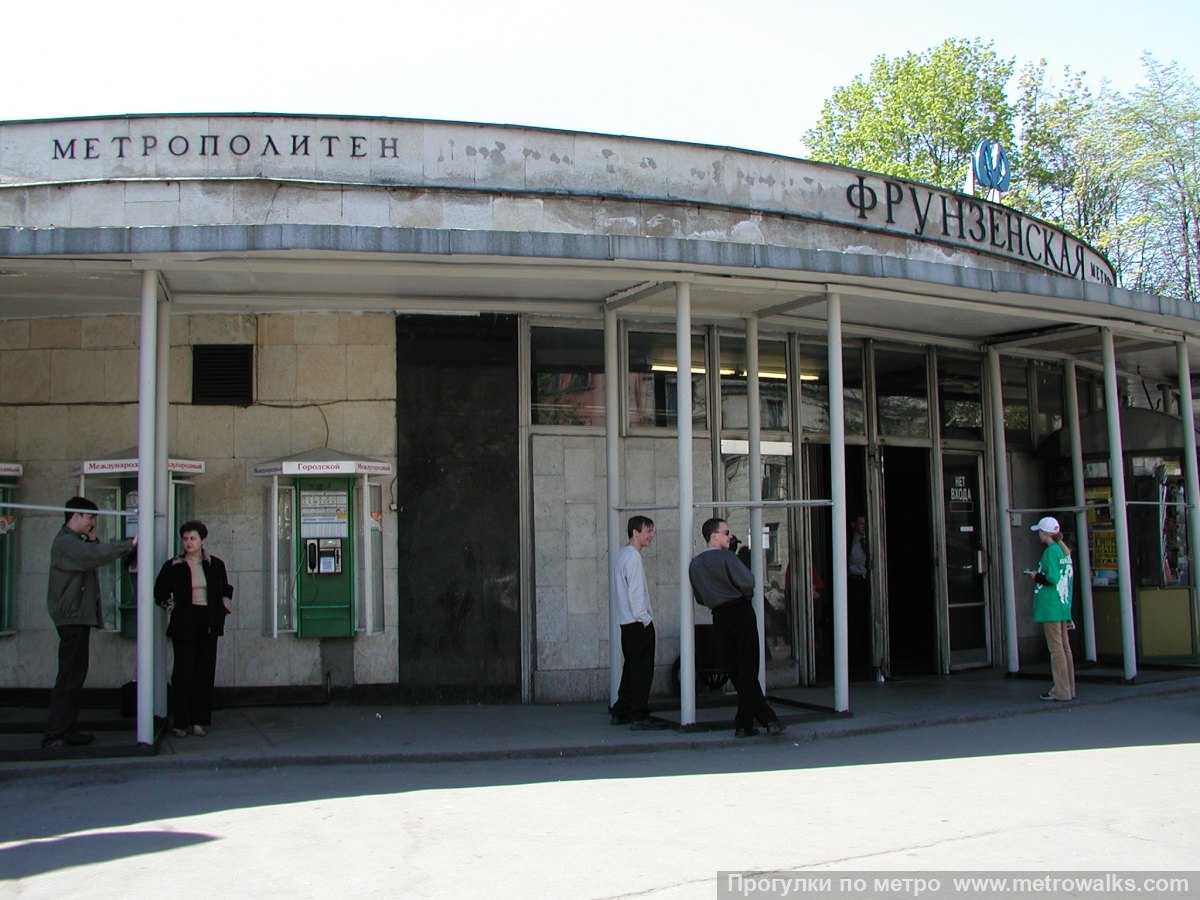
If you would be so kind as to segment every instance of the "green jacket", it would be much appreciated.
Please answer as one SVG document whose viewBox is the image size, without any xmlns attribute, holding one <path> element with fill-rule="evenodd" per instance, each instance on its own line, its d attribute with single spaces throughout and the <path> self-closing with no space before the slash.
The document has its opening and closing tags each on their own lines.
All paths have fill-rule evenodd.
<svg viewBox="0 0 1200 900">
<path fill-rule="evenodd" d="M 86 625 L 100 628 L 103 624 L 100 611 L 100 587 L 96 569 L 125 555 L 134 548 L 132 540 L 105 543 L 89 541 L 64 525 L 52 541 L 47 603 L 50 616 L 56 627 L 64 625 Z"/>
<path fill-rule="evenodd" d="M 1033 601 L 1033 618 L 1035 622 L 1050 622 L 1067 621 L 1071 619 L 1071 605 L 1073 574 L 1073 564 L 1072 557 L 1066 554 L 1057 542 L 1052 542 L 1046 546 L 1038 565 L 1038 571 L 1050 584 L 1035 583 Z"/>
</svg>

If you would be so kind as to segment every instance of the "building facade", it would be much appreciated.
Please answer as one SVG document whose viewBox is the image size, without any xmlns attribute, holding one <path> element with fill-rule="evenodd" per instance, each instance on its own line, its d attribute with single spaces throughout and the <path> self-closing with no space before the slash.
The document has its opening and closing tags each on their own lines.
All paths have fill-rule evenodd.
<svg viewBox="0 0 1200 900">
<path fill-rule="evenodd" d="M 48 688 L 54 680 L 56 636 L 44 608 L 48 545 L 61 520 L 49 510 L 82 489 L 114 512 L 135 510 L 138 475 L 79 475 L 83 462 L 149 452 L 200 461 L 203 468 L 156 495 L 160 521 L 186 508 L 210 527 L 209 548 L 228 562 L 236 603 L 218 655 L 217 687 L 229 690 L 360 689 L 408 700 L 572 701 L 607 698 L 614 679 L 607 562 L 635 510 L 656 518 L 659 540 L 644 554 L 659 628 L 657 691 L 672 690 L 672 661 L 691 657 L 692 622 L 704 623 L 679 580 L 684 561 L 700 548 L 699 523 L 717 509 L 748 545 L 759 579 L 768 684 L 776 688 L 870 678 L 1033 663 L 1046 655 L 1020 572 L 1037 558 L 1027 525 L 1054 509 L 1085 553 L 1078 652 L 1121 662 L 1195 660 L 1197 616 L 1188 535 L 1195 532 L 1195 455 L 1190 372 L 1200 323 L 1194 306 L 1116 289 L 1108 261 L 1075 237 L 995 203 L 875 174 L 734 149 L 548 130 L 410 120 L 226 115 L 124 117 L 0 123 L 0 462 L 11 464 L 0 501 L 6 501 L 0 689 Z M 109 626 L 93 643 L 92 687 L 116 687 L 139 671 L 137 581 L 118 566 L 106 580 Z M 846 591 L 847 523 L 865 516 L 871 563 L 865 592 Z M 1131 415 L 1161 423 L 1152 442 L 1126 435 Z M 1122 581 L 1120 559 L 1137 562 Z"/>
</svg>

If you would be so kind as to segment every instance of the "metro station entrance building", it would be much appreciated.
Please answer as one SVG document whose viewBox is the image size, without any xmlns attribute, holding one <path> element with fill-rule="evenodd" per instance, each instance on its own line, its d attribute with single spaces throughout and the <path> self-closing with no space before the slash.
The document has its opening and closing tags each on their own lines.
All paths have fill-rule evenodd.
<svg viewBox="0 0 1200 900">
<path fill-rule="evenodd" d="M 742 150 L 518 127 L 386 119 L 223 115 L 125 117 L 0 123 L 0 461 L 21 467 L 6 510 L 17 538 L 0 642 L 0 690 L 50 687 L 56 637 L 44 609 L 48 545 L 61 520 L 47 511 L 77 491 L 70 472 L 79 460 L 136 445 L 148 463 L 178 452 L 205 464 L 191 499 L 235 585 L 235 606 L 218 653 L 218 689 L 355 688 L 415 702 L 470 700 L 557 702 L 608 698 L 620 666 L 609 613 L 608 563 L 635 511 L 655 518 L 659 540 L 644 553 L 658 626 L 658 694 L 671 690 L 671 662 L 682 656 L 684 721 L 691 692 L 692 625 L 704 621 L 679 574 L 701 546 L 699 524 L 716 510 L 749 548 L 764 631 L 764 676 L 770 686 L 829 685 L 834 707 L 847 709 L 853 681 L 995 666 L 1017 671 L 1046 657 L 1022 573 L 1039 555 L 1028 527 L 1047 511 L 1063 520 L 1077 554 L 1078 655 L 1111 660 L 1131 679 L 1141 664 L 1200 659 L 1191 539 L 1199 527 L 1191 376 L 1200 324 L 1195 305 L 1116 289 L 1107 260 L 1072 236 L 999 204 L 885 176 Z M 116 629 L 94 640 L 91 687 L 119 686 L 150 657 Z M 855 585 L 845 570 L 850 527 L 859 515 L 866 521 L 868 576 Z M 265 460 L 322 460 L 284 485 L 260 477 Z M 158 537 L 155 565 L 172 550 Z"/>
</svg>

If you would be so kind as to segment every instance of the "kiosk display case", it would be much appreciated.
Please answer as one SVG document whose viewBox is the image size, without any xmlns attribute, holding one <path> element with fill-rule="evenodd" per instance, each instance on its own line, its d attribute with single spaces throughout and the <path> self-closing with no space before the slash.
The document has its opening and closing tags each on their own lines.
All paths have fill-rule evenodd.
<svg viewBox="0 0 1200 900">
<path fill-rule="evenodd" d="M 108 457 L 81 461 L 71 472 L 78 478 L 77 494 L 92 500 L 100 509 L 128 513 L 122 516 L 100 516 L 97 522 L 96 534 L 102 542 L 133 538 L 137 535 L 138 485 L 139 462 L 137 448 L 131 448 Z M 101 587 L 101 613 L 105 631 L 119 631 L 123 637 L 137 638 L 137 569 L 126 561 L 120 560 L 98 569 Z M 177 531 L 178 526 L 194 517 L 194 484 L 191 477 L 204 474 L 205 465 L 202 461 L 169 457 L 167 464 L 170 481 L 168 496 L 168 538 L 171 555 L 182 551 Z"/>
<path fill-rule="evenodd" d="M 1135 646 L 1139 663 L 1200 663 L 1200 637 L 1198 633 L 1182 455 L 1177 451 L 1148 452 L 1141 449 L 1125 454 L 1125 472 L 1134 611 Z M 1084 465 L 1089 550 L 1092 570 L 1093 605 L 1097 655 L 1102 660 L 1118 660 L 1123 654 L 1112 484 L 1107 459 L 1085 458 Z M 1070 464 L 1059 462 L 1054 469 L 1053 501 L 1060 506 L 1071 506 Z M 1064 520 L 1069 542 L 1078 538 L 1070 532 L 1070 518 Z"/>
<path fill-rule="evenodd" d="M 13 612 L 13 591 L 15 568 L 15 545 L 18 520 L 16 510 L 0 505 L 0 635 L 14 633 L 16 625 Z M 23 473 L 23 466 L 15 463 L 0 462 L 0 504 L 15 503 L 17 482 Z"/>
</svg>

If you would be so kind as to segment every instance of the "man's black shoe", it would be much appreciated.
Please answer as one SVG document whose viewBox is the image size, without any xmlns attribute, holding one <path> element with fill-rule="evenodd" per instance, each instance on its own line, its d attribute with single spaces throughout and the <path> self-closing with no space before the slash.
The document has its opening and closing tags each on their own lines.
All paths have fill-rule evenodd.
<svg viewBox="0 0 1200 900">
<path fill-rule="evenodd" d="M 755 728 L 751 727 L 749 728 L 739 728 L 735 730 L 735 738 L 747 738 L 759 736 L 759 731 Z"/>
<path fill-rule="evenodd" d="M 69 732 L 63 736 L 63 740 L 70 746 L 81 746 L 91 743 L 95 738 L 94 734 L 79 732 Z"/>
<path fill-rule="evenodd" d="M 616 726 L 629 724 L 633 722 L 632 717 L 613 713 L 610 717 L 610 725 Z"/>
<path fill-rule="evenodd" d="M 774 736 L 782 735 L 786 730 L 786 725 L 777 720 L 766 724 L 765 729 L 767 735 Z"/>
<path fill-rule="evenodd" d="M 631 731 L 665 730 L 669 727 L 668 722 L 648 718 L 634 721 L 631 726 Z"/>
</svg>

